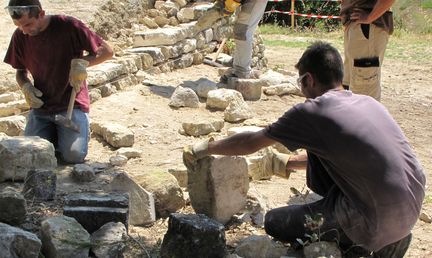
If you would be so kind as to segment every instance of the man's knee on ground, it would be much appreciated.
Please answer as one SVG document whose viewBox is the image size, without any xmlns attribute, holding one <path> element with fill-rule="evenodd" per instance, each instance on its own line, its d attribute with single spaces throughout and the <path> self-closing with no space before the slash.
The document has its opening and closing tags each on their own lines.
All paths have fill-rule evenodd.
<svg viewBox="0 0 432 258">
<path fill-rule="evenodd" d="M 244 24 L 235 24 L 233 29 L 234 39 L 238 40 L 247 41 L 247 37 L 248 25 Z"/>
<path fill-rule="evenodd" d="M 83 163 L 87 154 L 81 151 L 72 150 L 68 150 L 66 151 L 62 151 L 61 153 L 61 157 L 65 162 L 70 163 Z"/>
</svg>

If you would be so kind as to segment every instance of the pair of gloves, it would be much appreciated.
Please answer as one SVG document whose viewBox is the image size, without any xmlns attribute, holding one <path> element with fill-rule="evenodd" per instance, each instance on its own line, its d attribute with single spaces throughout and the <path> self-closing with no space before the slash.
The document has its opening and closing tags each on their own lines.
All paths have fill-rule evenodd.
<svg viewBox="0 0 432 258">
<path fill-rule="evenodd" d="M 275 175 L 284 178 L 289 179 L 291 171 L 287 169 L 287 165 L 289 161 L 290 155 L 282 153 L 276 152 L 270 152 L 263 156 L 262 164 L 263 162 L 265 169 L 264 174 L 269 175 Z M 183 161 L 185 165 L 188 169 L 192 169 L 196 165 L 198 160 L 203 158 L 209 155 L 208 146 L 209 142 L 213 141 L 213 138 L 209 138 L 208 140 L 184 147 L 183 152 Z"/>
<path fill-rule="evenodd" d="M 75 92 L 79 92 L 82 86 L 84 81 L 87 77 L 87 72 L 86 70 L 89 64 L 89 62 L 83 59 L 72 59 L 70 68 L 69 77 L 69 81 Z M 22 85 L 21 89 L 25 97 L 26 101 L 31 108 L 39 108 L 45 103 L 39 98 L 44 94 L 29 82 L 27 82 Z"/>
</svg>

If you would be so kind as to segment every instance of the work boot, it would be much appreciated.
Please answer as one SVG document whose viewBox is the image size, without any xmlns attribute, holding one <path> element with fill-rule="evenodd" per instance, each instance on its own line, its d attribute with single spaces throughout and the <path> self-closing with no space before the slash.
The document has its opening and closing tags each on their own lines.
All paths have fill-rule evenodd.
<svg viewBox="0 0 432 258">
<path fill-rule="evenodd" d="M 236 75 L 236 74 L 232 72 L 229 72 L 225 74 L 220 77 L 220 82 L 226 84 L 227 84 L 230 78 L 240 78 L 240 77 Z"/>
<path fill-rule="evenodd" d="M 412 234 L 410 233 L 409 235 L 402 239 L 394 243 L 388 245 L 384 247 L 378 251 L 374 252 L 372 257 L 375 258 L 400 258 L 404 257 L 405 254 L 408 249 L 409 246 L 412 238 Z"/>
</svg>

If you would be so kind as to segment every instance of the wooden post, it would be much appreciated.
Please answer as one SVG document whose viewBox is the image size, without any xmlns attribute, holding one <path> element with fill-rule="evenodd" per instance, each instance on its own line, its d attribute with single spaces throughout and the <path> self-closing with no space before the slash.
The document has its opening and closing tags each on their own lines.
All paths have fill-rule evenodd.
<svg viewBox="0 0 432 258">
<path fill-rule="evenodd" d="M 295 0 L 291 0 L 291 28 L 294 29 L 295 27 L 295 18 L 294 13 L 295 7 L 294 9 Z"/>
</svg>

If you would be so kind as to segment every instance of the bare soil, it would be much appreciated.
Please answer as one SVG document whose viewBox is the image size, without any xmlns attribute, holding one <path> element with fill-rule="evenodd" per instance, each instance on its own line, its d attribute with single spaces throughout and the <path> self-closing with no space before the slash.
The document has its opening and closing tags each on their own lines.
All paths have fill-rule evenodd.
<svg viewBox="0 0 432 258">
<path fill-rule="evenodd" d="M 177 86 L 187 81 L 195 81 L 202 77 L 217 81 L 219 77 L 216 68 L 203 64 L 149 78 L 153 86 L 137 85 L 93 103 L 90 115 L 92 121 L 105 121 L 125 125 L 135 133 L 135 143 L 133 147 L 143 151 L 143 157 L 131 160 L 122 168 L 132 175 L 147 171 L 162 170 L 183 166 L 181 156 L 183 146 L 197 142 L 200 138 L 183 136 L 179 132 L 182 122 L 206 120 L 210 118 L 223 118 L 223 112 L 212 112 L 206 109 L 203 101 L 198 109 L 185 108 L 173 109 L 168 106 L 171 94 Z M 401 126 L 423 166 L 429 181 L 432 168 L 432 103 L 432 61 L 403 60 L 387 58 L 384 62 L 382 102 Z M 254 119 L 237 124 L 226 124 L 217 138 L 221 138 L 228 128 L 235 126 L 268 124 L 274 121 L 294 104 L 305 101 L 302 97 L 290 96 L 264 96 L 261 100 L 248 103 L 255 113 Z M 250 187 L 255 188 L 266 197 L 272 208 L 281 206 L 298 201 L 288 189 L 294 187 L 300 190 L 304 188 L 305 182 L 304 172 L 298 170 L 288 181 L 274 177 L 270 180 L 251 182 Z M 35 203 L 30 209 L 32 214 L 38 217 L 61 213 L 61 197 L 69 192 L 102 189 L 109 179 L 109 173 L 103 175 L 99 174 L 97 183 L 61 188 L 59 198 L 55 203 Z M 413 240 L 406 257 L 432 257 L 432 225 L 419 220 L 413 230 Z M 152 252 L 156 252 L 167 229 L 167 219 L 160 219 L 148 227 L 130 227 L 130 234 L 141 241 Z M 265 54 L 269 61 L 269 67 L 280 66 L 295 72 L 293 66 L 304 50 L 300 48 L 276 47 L 267 46 Z M 87 21 L 91 20 L 91 13 L 85 10 L 95 11 L 97 4 L 81 1 L 74 1 L 64 5 L 56 1 L 44 1 L 44 7 L 51 13 L 67 13 Z M 109 163 L 109 157 L 115 154 L 115 150 L 94 135 L 90 142 L 88 159 L 90 163 L 96 162 Z M 230 246 L 234 246 L 238 240 L 252 234 L 264 234 L 263 230 L 247 223 L 233 223 L 227 225 L 227 241 Z M 0 18 L 0 49 L 3 57 L 14 28 L 11 20 L 3 14 Z M 14 81 L 14 70 L 5 64 L 0 64 L 0 77 Z M 424 212 L 432 214 L 432 197 L 431 189 L 427 188 L 427 199 L 423 207 Z M 64 186 L 69 185 L 67 177 L 68 167 L 59 174 Z M 266 36 L 266 38 L 276 38 L 286 40 L 293 40 L 292 36 Z M 194 212 L 188 204 L 182 212 Z M 416 47 L 407 44 L 406 48 Z"/>
</svg>

